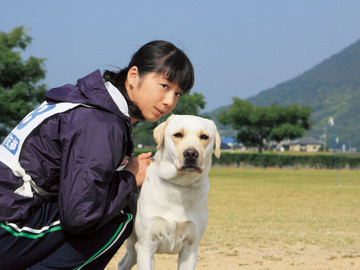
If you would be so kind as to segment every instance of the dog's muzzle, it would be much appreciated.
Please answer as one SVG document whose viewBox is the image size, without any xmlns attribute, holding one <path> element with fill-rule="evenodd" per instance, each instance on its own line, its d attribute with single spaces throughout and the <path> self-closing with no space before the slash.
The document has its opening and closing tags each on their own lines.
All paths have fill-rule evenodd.
<svg viewBox="0 0 360 270">
<path fill-rule="evenodd" d="M 184 170 L 192 172 L 196 171 L 200 171 L 201 173 L 201 169 L 198 165 L 198 163 L 197 161 L 199 156 L 199 152 L 194 148 L 187 148 L 183 153 L 184 160 L 184 164 L 181 168 L 181 170 Z"/>
</svg>

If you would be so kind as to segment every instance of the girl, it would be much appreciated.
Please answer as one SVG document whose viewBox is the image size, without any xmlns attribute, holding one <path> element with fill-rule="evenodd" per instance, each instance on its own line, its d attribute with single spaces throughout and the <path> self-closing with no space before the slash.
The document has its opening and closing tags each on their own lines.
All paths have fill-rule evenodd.
<svg viewBox="0 0 360 270">
<path fill-rule="evenodd" d="M 143 154 L 129 160 L 125 158 L 132 155 L 133 148 L 131 124 L 139 120 L 156 121 L 173 110 L 180 96 L 192 89 L 194 81 L 194 72 L 191 62 L 185 54 L 171 43 L 164 41 L 153 41 L 140 48 L 133 56 L 128 67 L 117 72 L 105 71 L 102 77 L 100 71 L 96 71 L 79 80 L 76 86 L 68 84 L 58 88 L 51 89 L 46 96 L 45 102 L 26 117 L 9 135 L 0 147 L 0 269 L 103 269 L 132 231 L 132 224 L 136 209 L 136 198 L 138 191 L 144 180 L 151 153 Z M 116 169 L 121 165 L 126 165 L 121 171 Z"/>
</svg>

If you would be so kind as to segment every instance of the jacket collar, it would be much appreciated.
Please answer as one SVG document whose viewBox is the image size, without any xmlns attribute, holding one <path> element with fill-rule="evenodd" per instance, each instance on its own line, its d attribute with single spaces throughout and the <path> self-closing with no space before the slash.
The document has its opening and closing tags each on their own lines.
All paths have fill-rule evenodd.
<svg viewBox="0 0 360 270">
<path fill-rule="evenodd" d="M 105 86 L 109 94 L 121 112 L 128 117 L 130 117 L 127 103 L 125 99 L 118 89 L 113 85 L 109 82 L 105 82 Z"/>
</svg>

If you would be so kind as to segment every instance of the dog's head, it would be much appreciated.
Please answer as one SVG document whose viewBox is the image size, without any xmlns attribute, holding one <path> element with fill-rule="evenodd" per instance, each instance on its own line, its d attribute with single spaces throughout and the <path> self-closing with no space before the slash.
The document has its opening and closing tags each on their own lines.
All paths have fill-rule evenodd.
<svg viewBox="0 0 360 270">
<path fill-rule="evenodd" d="M 200 117 L 188 115 L 172 115 L 166 121 L 159 125 L 154 130 L 154 138 L 157 144 L 157 148 L 156 161 L 160 175 L 163 179 L 171 179 L 186 174 L 188 179 L 188 174 L 194 174 L 187 182 L 193 179 L 195 181 L 208 173 L 211 166 L 212 151 L 215 144 L 215 156 L 220 159 L 220 147 L 221 141 L 215 125 L 213 121 Z"/>
</svg>

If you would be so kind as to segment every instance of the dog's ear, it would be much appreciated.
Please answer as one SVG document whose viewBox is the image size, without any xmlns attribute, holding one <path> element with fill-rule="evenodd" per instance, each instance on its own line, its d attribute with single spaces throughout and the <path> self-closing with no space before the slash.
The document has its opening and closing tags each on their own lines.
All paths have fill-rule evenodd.
<svg viewBox="0 0 360 270">
<path fill-rule="evenodd" d="M 164 135 L 166 124 L 166 122 L 163 122 L 157 126 L 153 131 L 153 136 L 155 141 L 157 145 L 157 149 L 159 149 L 162 143 Z"/>
<path fill-rule="evenodd" d="M 157 145 L 157 149 L 159 149 L 161 146 L 163 142 L 164 136 L 165 131 L 166 127 L 168 124 L 173 115 L 172 115 L 164 122 L 163 122 L 156 127 L 153 131 L 153 136 L 155 141 Z"/>
<path fill-rule="evenodd" d="M 214 142 L 215 148 L 215 154 L 216 158 L 218 158 L 219 159 L 221 155 L 220 150 L 221 142 L 221 138 L 217 130 L 217 128 L 214 122 L 212 120 L 212 124 L 214 129 L 215 138 Z"/>
</svg>

